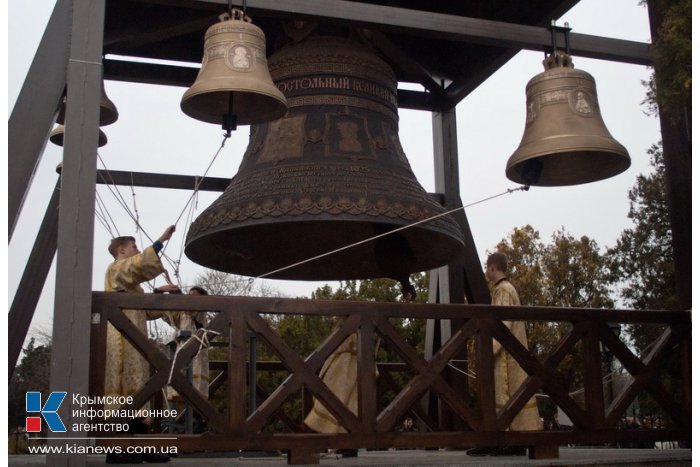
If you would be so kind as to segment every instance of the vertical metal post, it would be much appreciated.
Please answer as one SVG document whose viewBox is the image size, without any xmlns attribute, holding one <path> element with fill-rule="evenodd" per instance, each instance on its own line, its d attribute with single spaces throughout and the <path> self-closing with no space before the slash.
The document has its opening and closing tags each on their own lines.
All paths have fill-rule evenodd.
<svg viewBox="0 0 700 467">
<path fill-rule="evenodd" d="M 469 303 L 490 303 L 490 297 L 476 248 L 466 215 L 464 211 L 458 211 L 453 215 L 462 230 L 465 246 L 461 253 L 454 258 L 447 267 L 440 268 L 440 292 L 444 291 L 449 294 L 440 297 L 439 303 L 464 303 L 465 297 Z M 436 192 L 445 194 L 445 207 L 449 210 L 463 205 L 460 194 L 457 139 L 456 113 L 454 107 L 448 111 L 437 112 L 433 113 L 433 131 Z"/>
<path fill-rule="evenodd" d="M 8 240 L 11 238 L 33 177 L 42 155 L 58 110 L 66 85 L 66 71 L 68 60 L 73 0 L 58 0 L 56 4 L 11 114 L 8 124 L 8 223 L 9 233 Z"/>
<path fill-rule="evenodd" d="M 89 388 L 88 374 L 90 349 L 92 272 L 96 166 L 99 124 L 99 106 L 101 90 L 102 68 L 101 64 L 105 6 L 105 0 L 74 0 L 70 56 L 68 65 L 66 127 L 58 229 L 56 287 L 51 366 L 51 390 L 69 393 L 58 412 L 69 432 L 65 433 L 54 433 L 52 437 L 67 436 L 78 439 L 66 440 L 51 439 L 51 444 L 59 446 L 69 443 L 85 445 L 87 430 L 72 430 L 74 424 L 84 424 L 89 421 L 84 415 L 73 411 L 81 409 L 73 400 L 74 395 L 87 395 Z M 86 454 L 49 454 L 46 465 L 86 465 Z"/>
<path fill-rule="evenodd" d="M 429 294 L 436 303 L 464 303 L 465 299 L 471 303 L 488 303 L 490 299 L 476 249 L 464 211 L 459 211 L 453 215 L 462 230 L 465 247 L 448 265 L 432 271 Z M 445 209 L 452 209 L 463 205 L 460 195 L 457 138 L 456 109 L 452 108 L 448 110 L 433 113 L 433 137 L 435 180 L 436 193 L 445 193 Z M 426 336 L 425 357 L 430 358 L 438 340 L 443 343 L 449 339 L 456 328 L 463 324 L 459 321 L 451 322 L 445 321 L 438 323 L 431 320 L 426 325 Z M 448 377 L 452 386 L 461 392 L 465 392 L 469 382 L 466 376 L 467 347 L 456 356 L 456 361 L 451 364 L 462 371 L 448 370 Z M 440 426 L 446 427 L 449 423 L 449 413 L 441 412 Z M 460 425 L 453 429 L 462 429 Z M 437 275 L 437 281 L 432 279 Z"/>
</svg>

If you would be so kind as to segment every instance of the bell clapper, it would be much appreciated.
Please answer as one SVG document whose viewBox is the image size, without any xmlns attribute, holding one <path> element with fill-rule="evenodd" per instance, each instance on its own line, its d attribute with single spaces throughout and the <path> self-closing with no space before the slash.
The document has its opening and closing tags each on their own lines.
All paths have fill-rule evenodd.
<svg viewBox="0 0 700 467">
<path fill-rule="evenodd" d="M 233 90 L 229 94 L 228 112 L 222 116 L 222 127 L 226 132 L 224 136 L 228 139 L 231 135 L 231 132 L 236 130 L 237 126 L 237 116 L 233 112 Z"/>
</svg>

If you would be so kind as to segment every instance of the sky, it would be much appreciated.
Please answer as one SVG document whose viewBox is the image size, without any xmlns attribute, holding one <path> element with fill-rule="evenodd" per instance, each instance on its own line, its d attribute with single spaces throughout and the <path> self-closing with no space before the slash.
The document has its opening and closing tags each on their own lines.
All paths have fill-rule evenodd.
<svg viewBox="0 0 700 467">
<path fill-rule="evenodd" d="M 554 232 L 563 228 L 577 239 L 584 234 L 596 241 L 601 250 L 614 245 L 622 230 L 633 226 L 627 215 L 629 208 L 628 192 L 639 174 L 651 172 L 647 150 L 660 139 L 658 119 L 645 113 L 644 101 L 646 89 L 642 82 L 649 79 L 651 70 L 643 66 L 573 57 L 574 65 L 595 77 L 601 113 L 608 130 L 629 152 L 633 164 L 624 173 L 603 181 L 571 187 L 533 187 L 467 208 L 466 212 L 482 265 L 489 250 L 516 228 L 530 223 L 547 243 Z M 219 126 L 194 120 L 180 111 L 180 100 L 186 88 L 105 81 L 106 93 L 120 111 L 117 123 L 102 128 L 109 140 L 99 151 L 98 169 L 203 175 L 221 144 L 222 132 Z M 522 139 L 525 121 L 525 86 L 529 79 L 542 71 L 542 53 L 522 51 L 456 106 L 461 200 L 467 205 L 518 186 L 505 177 L 505 164 Z M 47 144 L 8 250 L 8 307 L 11 303 L 57 178 L 55 167 L 61 162 L 62 148 Z M 558 24 L 568 22 L 573 32 L 645 42 L 650 42 L 647 9 L 636 0 L 584 0 L 558 20 Z M 9 0 L 7 7 L 8 29 L 8 118 L 56 0 Z M 193 192 L 187 191 L 123 187 L 118 188 L 133 212 L 135 205 L 141 225 L 152 240 L 158 237 L 169 224 L 176 222 Z M 429 192 L 434 191 L 431 112 L 400 110 L 399 128 L 402 146 L 420 183 Z M 208 171 L 207 176 L 233 178 L 248 143 L 248 126 L 235 131 Z M 186 212 L 165 252 L 173 259 L 181 258 L 180 273 L 182 285 L 192 285 L 203 269 L 181 253 L 188 225 Z M 98 193 L 118 229 L 118 235 L 134 235 L 142 248 L 151 243 L 145 236 L 141 242 L 134 223 L 106 186 L 97 186 Z M 96 220 L 94 237 L 93 290 L 103 290 L 104 270 L 112 259 L 107 250 L 111 233 Z M 30 333 L 50 329 L 54 295 L 55 263 L 48 276 Z M 266 285 L 289 297 L 306 296 L 325 282 L 267 281 Z M 200 192 L 196 213 L 201 213 L 219 194 Z"/>
</svg>

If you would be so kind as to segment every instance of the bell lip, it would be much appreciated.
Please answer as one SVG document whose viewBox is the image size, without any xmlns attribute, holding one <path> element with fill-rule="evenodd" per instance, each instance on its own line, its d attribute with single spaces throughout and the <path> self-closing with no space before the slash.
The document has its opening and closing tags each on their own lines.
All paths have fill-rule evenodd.
<svg viewBox="0 0 700 467">
<path fill-rule="evenodd" d="M 520 147 L 510 158 L 507 163 L 505 173 L 507 178 L 517 183 L 533 186 L 574 186 L 604 180 L 621 174 L 631 166 L 631 159 L 626 149 L 618 143 L 619 148 L 593 146 L 554 150 L 531 155 L 527 157 L 521 157 Z M 549 165 L 548 169 L 553 165 L 568 166 L 566 173 L 560 172 L 557 178 L 551 175 L 553 171 L 547 170 L 541 174 L 538 180 L 533 182 L 526 179 L 523 173 L 525 162 L 539 159 L 548 159 Z M 596 165 L 598 166 L 596 170 L 589 170 Z M 599 156 L 591 156 L 590 152 Z"/>
<path fill-rule="evenodd" d="M 295 227 L 320 224 L 327 228 L 342 229 L 343 226 L 337 224 L 363 223 L 363 221 L 339 219 L 329 220 L 325 219 L 315 220 L 279 219 L 263 223 L 256 223 L 244 227 L 211 229 L 186 240 L 185 255 L 194 262 L 203 266 L 221 271 L 244 276 L 255 277 L 262 275 L 271 279 L 320 281 L 329 280 L 369 279 L 387 277 L 397 279 L 370 266 L 374 264 L 354 262 L 352 266 L 358 270 L 355 274 L 349 274 L 343 267 L 345 263 L 339 262 L 338 268 L 328 268 L 322 273 L 305 270 L 303 265 L 273 274 L 267 274 L 273 271 L 297 262 L 291 261 L 261 269 L 254 269 L 259 263 L 271 261 L 261 257 L 229 263 L 233 267 L 223 268 L 203 257 L 198 257 L 195 249 L 212 242 L 212 236 L 234 230 L 236 234 L 245 237 L 256 238 L 256 244 L 260 238 L 265 238 L 265 230 L 285 227 L 281 224 L 296 224 Z M 448 264 L 464 245 L 463 238 L 456 238 L 449 233 L 432 231 L 436 240 L 429 243 L 434 246 L 434 251 L 429 255 L 422 256 L 422 263 L 411 268 L 409 273 L 431 270 Z M 351 249 L 338 253 L 341 255 L 350 251 L 354 258 L 363 248 L 371 248 L 374 242 L 367 242 L 367 244 L 359 245 L 353 253 Z M 334 247 L 308 256 L 310 258 L 334 250 Z M 429 237 L 428 233 L 424 231 L 417 236 Z M 408 230 L 397 232 L 403 236 Z M 426 258 L 434 258 L 430 263 Z M 266 258 L 273 257 L 271 252 Z M 313 271 L 318 263 L 311 267 Z M 247 231 L 253 230 L 254 235 Z"/>
<path fill-rule="evenodd" d="M 65 125 L 58 125 L 50 132 L 49 140 L 54 144 L 63 147 L 64 143 Z M 106 134 L 99 128 L 98 147 L 102 147 L 106 145 L 108 141 Z"/>
<path fill-rule="evenodd" d="M 259 105 L 254 108 L 250 105 L 244 105 L 240 106 L 246 113 L 237 114 L 237 125 L 243 125 L 260 124 L 281 118 L 287 113 L 288 105 L 285 97 L 275 86 L 268 86 L 264 89 L 255 88 L 251 86 L 234 89 L 222 85 L 200 89 L 202 85 L 196 82 L 183 94 L 180 105 L 182 111 L 190 117 L 208 123 L 221 124 L 224 111 L 216 113 L 200 110 L 196 104 L 206 96 L 210 98 L 209 94 L 236 92 L 251 95 L 250 100 L 263 100 L 267 103 L 263 106 Z M 259 113 L 260 107 L 270 107 L 266 113 Z M 225 102 L 226 97 L 222 96 L 221 101 Z"/>
</svg>

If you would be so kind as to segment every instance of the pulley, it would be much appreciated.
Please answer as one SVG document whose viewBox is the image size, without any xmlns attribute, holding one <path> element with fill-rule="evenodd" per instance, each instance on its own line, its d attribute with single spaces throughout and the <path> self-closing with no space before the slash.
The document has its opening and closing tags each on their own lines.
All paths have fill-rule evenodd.
<svg viewBox="0 0 700 467">
<path fill-rule="evenodd" d="M 270 73 L 278 88 L 285 94 L 289 107 L 288 114 L 277 120 L 252 126 L 249 144 L 237 173 L 223 194 L 195 220 L 188 232 L 185 253 L 194 262 L 213 269 L 248 276 L 259 276 L 296 263 L 294 267 L 268 275 L 273 278 L 305 280 L 331 280 L 386 277 L 407 281 L 409 273 L 427 270 L 446 264 L 463 248 L 463 236 L 455 220 L 449 215 L 425 221 L 446 212 L 444 208 L 419 185 L 398 138 L 397 81 L 391 68 L 369 49 L 349 39 L 331 36 L 311 36 L 296 44 L 289 44 L 270 57 Z M 382 237 L 312 261 L 306 260 L 378 235 Z M 396 233 L 395 229 L 426 221 Z"/>
</svg>

